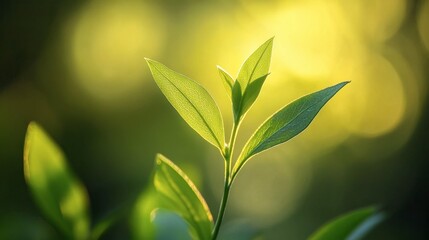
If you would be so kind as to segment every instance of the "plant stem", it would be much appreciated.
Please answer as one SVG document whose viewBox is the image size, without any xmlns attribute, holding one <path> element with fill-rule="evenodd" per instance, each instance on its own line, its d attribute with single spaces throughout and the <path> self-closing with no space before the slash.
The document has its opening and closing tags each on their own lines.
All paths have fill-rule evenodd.
<svg viewBox="0 0 429 240">
<path fill-rule="evenodd" d="M 225 162 L 224 186 L 224 190 L 217 218 L 212 234 L 212 240 L 216 240 L 217 236 L 218 235 L 223 218 L 225 211 L 227 202 L 232 181 L 231 180 L 231 174 L 232 158 L 235 141 L 238 128 L 239 124 L 234 122 L 229 143 L 226 150 L 224 155 L 223 155 Z"/>
<path fill-rule="evenodd" d="M 228 198 L 229 194 L 230 186 L 229 181 L 225 181 L 224 188 L 223 196 L 222 199 L 219 210 L 218 216 L 212 233 L 212 240 L 216 240 L 217 236 L 219 232 L 220 228 L 223 218 L 225 211 Z M 229 179 L 229 174 L 227 174 L 228 176 Z"/>
</svg>

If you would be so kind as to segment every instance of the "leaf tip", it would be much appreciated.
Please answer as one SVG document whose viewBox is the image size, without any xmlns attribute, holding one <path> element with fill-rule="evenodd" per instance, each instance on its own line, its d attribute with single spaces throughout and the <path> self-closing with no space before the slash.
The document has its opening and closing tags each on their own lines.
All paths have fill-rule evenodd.
<svg viewBox="0 0 429 240">
<path fill-rule="evenodd" d="M 344 86 L 349 84 L 350 83 L 352 82 L 348 80 L 349 81 L 344 81 L 336 85 L 339 86 L 339 89 L 343 88 Z"/>
<path fill-rule="evenodd" d="M 164 161 L 165 163 L 165 158 L 166 160 L 165 156 L 159 153 L 157 153 L 155 159 L 157 165 L 161 165 Z"/>
<path fill-rule="evenodd" d="M 40 131 L 41 131 L 41 127 L 34 121 L 31 121 L 28 125 L 26 134 L 24 142 L 24 150 L 23 154 L 24 168 L 24 175 L 26 180 L 29 179 L 30 175 L 29 177 L 30 170 L 29 172 L 29 154 L 32 141 L 33 137 L 35 133 L 34 132 L 39 130 Z"/>
<path fill-rule="evenodd" d="M 149 66 L 150 67 L 155 63 L 157 62 L 149 58 L 146 57 L 144 58 L 146 62 Z"/>
<path fill-rule="evenodd" d="M 265 44 L 269 45 L 270 48 L 272 48 L 273 43 L 275 36 L 272 36 L 272 37 L 268 39 L 265 43 Z"/>
</svg>

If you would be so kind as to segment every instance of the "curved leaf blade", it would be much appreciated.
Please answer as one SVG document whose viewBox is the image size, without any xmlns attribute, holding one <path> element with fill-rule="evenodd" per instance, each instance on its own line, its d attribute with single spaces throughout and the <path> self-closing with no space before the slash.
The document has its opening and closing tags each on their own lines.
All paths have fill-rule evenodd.
<svg viewBox="0 0 429 240">
<path fill-rule="evenodd" d="M 175 212 L 185 220 L 189 224 L 190 232 L 194 239 L 210 239 L 213 226 L 213 219 L 209 209 L 204 199 L 196 187 L 183 171 L 182 171 L 173 163 L 165 157 L 159 154 L 156 156 L 156 166 L 154 180 L 154 185 L 156 190 L 159 194 L 159 200 L 162 201 L 162 206 L 167 210 Z"/>
<path fill-rule="evenodd" d="M 361 239 L 371 230 L 379 223 L 384 219 L 384 214 L 377 212 L 377 209 L 373 207 L 369 207 L 367 208 L 360 209 L 352 212 L 339 217 L 335 219 L 323 226 L 312 235 L 308 240 L 324 240 L 339 239 L 356 240 Z"/>
<path fill-rule="evenodd" d="M 84 187 L 73 174 L 69 168 L 63 153 L 53 140 L 48 136 L 40 126 L 33 122 L 29 124 L 25 141 L 24 154 L 24 171 L 25 179 L 38 205 L 47 218 L 67 237 L 73 239 L 86 239 L 89 234 L 90 223 L 88 211 L 88 200 L 86 191 Z"/>
<path fill-rule="evenodd" d="M 242 95 L 240 86 L 239 82 L 235 82 L 232 88 L 232 96 L 233 110 L 235 124 L 241 121 L 244 117 L 247 112 L 256 100 L 261 90 L 262 86 L 266 79 L 269 74 L 267 74 L 255 80 L 249 84 L 243 95 Z"/>
<path fill-rule="evenodd" d="M 247 58 L 240 69 L 237 80 L 234 84 L 232 89 L 233 107 L 233 111 L 235 123 L 238 124 L 244 117 L 247 112 L 253 104 L 258 96 L 264 82 L 269 73 L 268 72 L 270 66 L 273 41 L 273 37 L 264 43 Z M 240 92 L 235 91 L 239 88 Z M 238 99 L 241 101 L 234 101 Z"/>
<path fill-rule="evenodd" d="M 343 82 L 338 84 L 300 98 L 281 109 L 265 121 L 255 132 L 250 138 L 243 149 L 234 168 L 234 173 L 236 173 L 249 158 L 256 154 L 289 140 L 304 130 L 312 121 L 321 109 L 341 88 L 345 86 L 348 82 Z"/>
<path fill-rule="evenodd" d="M 262 86 L 264 83 L 269 74 L 267 74 L 255 80 L 249 84 L 243 96 L 242 105 L 240 110 L 240 114 L 243 118 L 247 112 L 256 100 L 261 90 Z"/>
<path fill-rule="evenodd" d="M 222 82 L 226 90 L 229 97 L 231 98 L 232 94 L 232 89 L 234 82 L 233 78 L 230 75 L 230 74 L 225 71 L 222 67 L 218 66 L 217 67 L 219 74 L 222 80 Z"/>
<path fill-rule="evenodd" d="M 264 43 L 248 57 L 241 67 L 238 75 L 237 80 L 240 83 L 243 95 L 249 84 L 258 79 L 268 74 L 268 71 L 270 66 L 273 41 L 274 38 L 271 38 Z"/>
<path fill-rule="evenodd" d="M 206 140 L 221 150 L 224 148 L 224 129 L 223 120 L 219 109 L 215 102 L 206 89 L 196 82 L 172 70 L 160 63 L 150 59 L 146 59 L 154 79 L 157 84 L 172 106 L 176 109 L 179 114 L 188 124 L 192 128 Z"/>
</svg>

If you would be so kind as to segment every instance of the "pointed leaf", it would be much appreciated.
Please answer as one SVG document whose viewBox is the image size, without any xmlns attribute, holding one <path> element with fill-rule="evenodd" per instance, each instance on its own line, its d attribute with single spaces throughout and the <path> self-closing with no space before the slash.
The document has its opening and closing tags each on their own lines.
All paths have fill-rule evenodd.
<svg viewBox="0 0 429 240">
<path fill-rule="evenodd" d="M 361 239 L 372 229 L 379 223 L 384 219 L 384 214 L 378 213 L 376 209 L 372 207 L 357 210 L 337 218 L 325 225 L 315 232 L 308 240 L 324 240 L 339 239 L 356 240 Z"/>
<path fill-rule="evenodd" d="M 269 69 L 270 65 L 272 48 L 273 44 L 273 38 L 268 40 L 252 53 L 243 64 L 239 72 L 237 80 L 241 86 L 242 93 L 244 93 L 250 83 L 268 74 Z"/>
<path fill-rule="evenodd" d="M 242 166 L 251 156 L 289 140 L 304 130 L 311 122 L 321 109 L 347 82 L 343 82 L 336 85 L 308 95 L 296 100 L 283 108 L 266 120 L 255 132 L 250 138 L 243 149 L 234 168 L 234 174 L 236 174 Z"/>
<path fill-rule="evenodd" d="M 234 84 L 234 80 L 233 79 L 222 67 L 218 66 L 217 66 L 219 73 L 220 76 L 222 80 L 222 82 L 226 90 L 228 95 L 231 97 L 233 84 Z"/>
<path fill-rule="evenodd" d="M 189 224 L 190 232 L 194 239 L 210 239 L 213 226 L 213 219 L 209 209 L 204 199 L 196 187 L 188 177 L 173 163 L 165 157 L 159 154 L 156 159 L 156 166 L 154 180 L 155 189 L 160 194 L 159 198 L 163 203 L 163 207 L 166 209 L 174 212 L 183 218 Z"/>
<path fill-rule="evenodd" d="M 24 173 L 26 181 L 38 205 L 47 218 L 62 232 L 69 238 L 74 239 L 87 239 L 89 232 L 89 222 L 87 194 L 85 188 L 76 178 L 69 168 L 63 153 L 53 140 L 44 132 L 42 128 L 35 123 L 30 123 L 28 128 L 25 142 L 24 157 Z"/>
<path fill-rule="evenodd" d="M 160 63 L 149 59 L 146 59 L 155 81 L 165 96 L 185 121 L 198 133 L 209 142 L 223 151 L 224 145 L 224 129 L 222 117 L 219 109 L 215 102 L 206 89 L 191 79 L 172 70 Z"/>
<path fill-rule="evenodd" d="M 268 74 L 257 79 L 248 85 L 248 86 L 243 96 L 243 99 L 241 105 L 240 116 L 244 117 L 244 116 L 253 104 L 257 98 L 261 90 L 262 86 L 266 79 L 268 75 Z"/>
</svg>

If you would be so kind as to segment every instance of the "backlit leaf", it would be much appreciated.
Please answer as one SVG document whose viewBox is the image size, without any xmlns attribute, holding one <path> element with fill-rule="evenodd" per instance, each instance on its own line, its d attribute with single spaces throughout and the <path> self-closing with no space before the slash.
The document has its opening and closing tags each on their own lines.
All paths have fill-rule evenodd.
<svg viewBox="0 0 429 240">
<path fill-rule="evenodd" d="M 162 203 L 162 208 L 172 211 L 182 217 L 189 225 L 190 233 L 193 239 L 210 239 L 213 226 L 213 219 L 209 209 L 204 199 L 201 195 L 196 187 L 188 177 L 173 163 L 165 157 L 159 154 L 156 159 L 156 166 L 154 180 L 154 185 L 156 190 L 159 194 L 158 198 Z"/>
<path fill-rule="evenodd" d="M 257 98 L 261 90 L 262 86 L 266 79 L 268 75 L 268 74 L 257 79 L 248 85 L 247 89 L 246 89 L 241 101 L 239 111 L 236 115 L 240 116 L 242 119 L 253 104 Z"/>
<path fill-rule="evenodd" d="M 269 69 L 271 60 L 271 55 L 273 43 L 273 37 L 264 43 L 248 57 L 246 61 L 242 65 L 238 75 L 237 80 L 240 84 L 243 95 L 245 91 L 249 84 L 258 79 L 268 74 Z"/>
<path fill-rule="evenodd" d="M 209 142 L 223 151 L 224 145 L 224 131 L 223 120 L 219 109 L 215 102 L 206 89 L 199 84 L 185 76 L 178 73 L 170 69 L 158 62 L 148 59 L 146 59 L 155 81 L 168 100 L 186 122 L 198 133 Z"/>
<path fill-rule="evenodd" d="M 327 240 L 336 239 L 341 240 L 345 239 L 350 240 L 356 240 L 361 239 L 374 227 L 384 219 L 384 214 L 378 213 L 376 209 L 372 207 L 367 207 L 369 208 L 360 209 L 339 217 L 333 220 L 322 227 L 313 234 L 308 240 Z"/>
<path fill-rule="evenodd" d="M 30 123 L 28 128 L 25 142 L 24 157 L 24 173 L 26 181 L 38 205 L 47 218 L 62 232 L 70 239 L 86 239 L 88 236 L 90 223 L 89 219 L 87 194 L 85 188 L 77 179 L 68 167 L 64 154 L 52 139 L 44 132 L 42 128 L 35 123 Z"/>
<path fill-rule="evenodd" d="M 153 219 L 153 213 L 159 206 L 158 195 L 155 190 L 153 186 L 147 188 L 141 193 L 136 202 L 133 209 L 131 217 L 131 223 L 130 225 L 132 237 L 131 239 L 137 240 L 144 239 L 155 239 L 155 227 L 152 221 Z"/>
<path fill-rule="evenodd" d="M 243 118 L 247 112 L 253 104 L 258 96 L 263 84 L 265 80 L 268 75 L 268 71 L 270 66 L 272 47 L 273 43 L 273 37 L 263 44 L 249 56 L 243 64 L 239 72 L 237 80 L 232 87 L 233 109 L 235 123 L 238 124 Z M 234 91 L 239 88 L 240 92 Z M 233 101 L 239 99 L 241 101 Z"/>
<path fill-rule="evenodd" d="M 226 90 L 230 98 L 231 96 L 232 89 L 234 82 L 233 78 L 222 68 L 223 67 L 217 66 L 219 73 L 220 76 L 222 80 L 222 82 Z"/>
<path fill-rule="evenodd" d="M 325 104 L 344 86 L 349 82 L 343 82 L 336 85 L 308 95 L 296 100 L 283 108 L 266 120 L 255 132 L 250 138 L 244 147 L 242 152 L 239 157 L 237 162 L 234 167 L 234 175 L 238 172 L 246 161 L 252 156 L 258 153 L 282 143 L 286 142 L 304 130 L 311 122 Z"/>
</svg>

